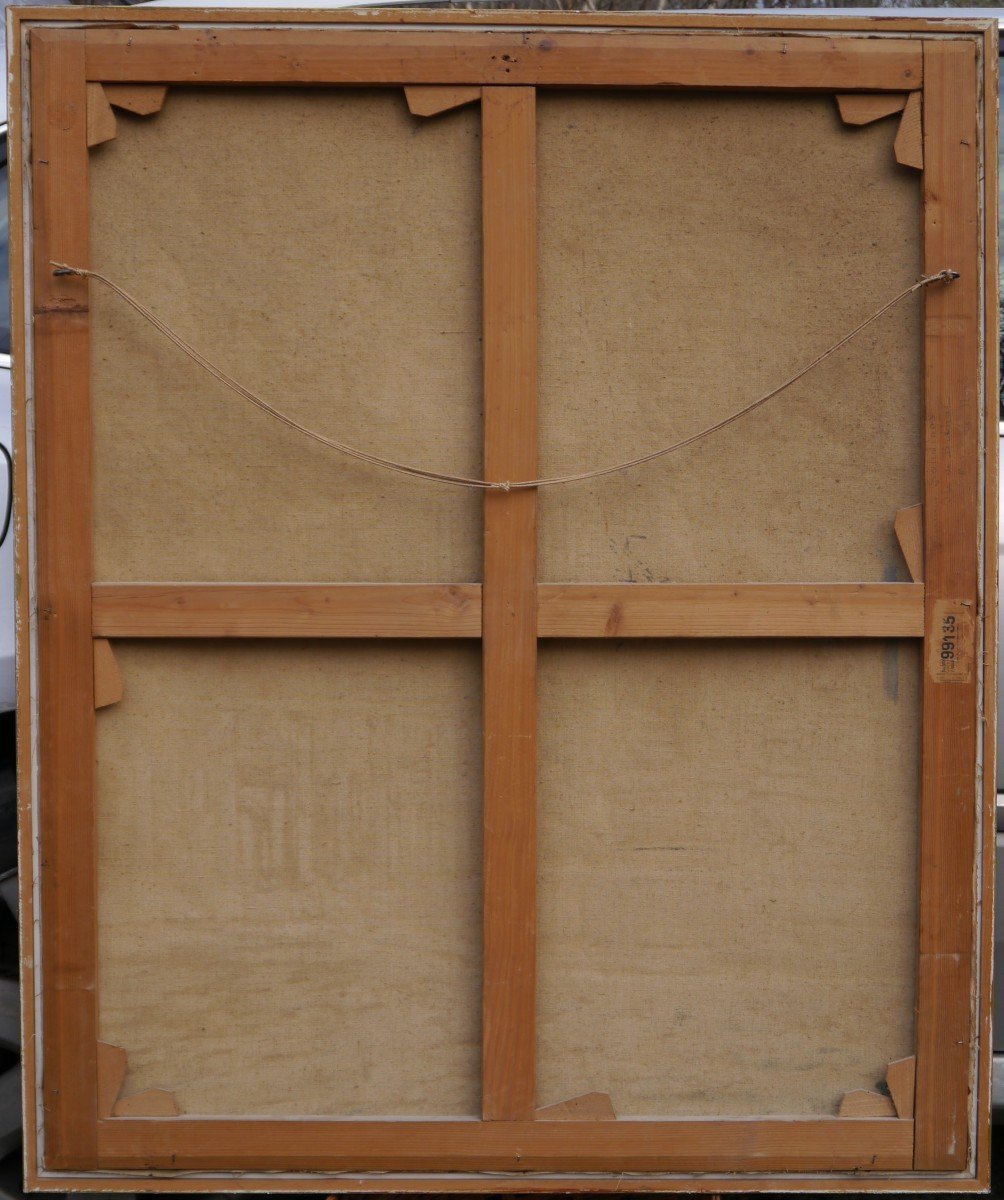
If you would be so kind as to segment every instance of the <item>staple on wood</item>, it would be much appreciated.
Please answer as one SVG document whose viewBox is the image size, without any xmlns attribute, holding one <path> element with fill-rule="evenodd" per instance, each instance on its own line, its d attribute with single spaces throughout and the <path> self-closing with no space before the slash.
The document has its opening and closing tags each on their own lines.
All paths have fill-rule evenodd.
<svg viewBox="0 0 1004 1200">
<path fill-rule="evenodd" d="M 914 582 L 922 582 L 924 578 L 923 509 L 922 503 L 898 510 L 894 519 L 894 530 L 902 553 Z"/>
<path fill-rule="evenodd" d="M 415 116 L 430 117 L 478 101 L 481 97 L 481 88 L 474 86 L 460 86 L 456 87 L 415 85 L 404 87 L 405 98 L 410 112 Z"/>
<path fill-rule="evenodd" d="M 123 696 L 123 683 L 115 655 L 109 640 L 105 638 L 94 638 L 93 643 L 94 669 L 94 707 L 98 709 L 119 702 Z"/>
<path fill-rule="evenodd" d="M 108 101 L 102 83 L 88 83 L 86 87 L 86 103 L 87 107 L 86 126 L 88 147 L 92 148 L 115 138 L 117 134 L 116 118 Z"/>
<path fill-rule="evenodd" d="M 897 1113 L 893 1102 L 890 1098 L 879 1093 L 863 1089 L 856 1089 L 844 1094 L 838 1109 L 838 1117 L 867 1118 L 896 1117 Z"/>
<path fill-rule="evenodd" d="M 536 1119 L 547 1121 L 610 1121 L 618 1119 L 610 1097 L 607 1093 L 591 1092 L 537 1110 Z"/>
<path fill-rule="evenodd" d="M 849 93 L 835 95 L 840 116 L 845 124 L 856 125 L 868 124 L 902 111 L 907 101 L 907 93 Z"/>
<path fill-rule="evenodd" d="M 902 165 L 922 170 L 924 165 L 922 130 L 922 94 L 918 91 L 910 94 L 904 108 L 894 145 L 896 160 Z"/>
<path fill-rule="evenodd" d="M 159 112 L 163 106 L 167 92 L 167 85 L 129 84 L 106 84 L 92 85 L 103 89 L 105 98 L 111 106 L 125 110 L 140 116 L 147 116 Z"/>
<path fill-rule="evenodd" d="M 887 1067 L 886 1082 L 898 1117 L 902 1119 L 912 1119 L 914 1114 L 914 1100 L 916 1065 L 916 1056 L 911 1056 L 890 1062 Z"/>
</svg>

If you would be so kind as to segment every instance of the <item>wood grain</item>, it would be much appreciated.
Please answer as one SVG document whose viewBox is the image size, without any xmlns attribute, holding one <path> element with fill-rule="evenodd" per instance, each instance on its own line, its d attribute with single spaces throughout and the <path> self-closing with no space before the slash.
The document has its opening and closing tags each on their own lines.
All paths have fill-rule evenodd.
<svg viewBox="0 0 1004 1200">
<path fill-rule="evenodd" d="M 565 85 L 792 89 L 834 91 L 909 91 L 922 86 L 921 44 L 907 39 L 848 40 L 821 37 L 796 39 L 733 35 L 681 37 L 623 29 L 614 39 L 563 31 L 532 32 L 467 30 L 386 32 L 332 28 L 322 41 L 293 30 L 227 29 L 208 31 L 185 29 L 92 29 L 87 32 L 87 78 L 103 82 L 182 84 L 272 83 L 307 84 Z"/>
<path fill-rule="evenodd" d="M 538 632 L 543 637 L 923 637 L 923 586 L 916 584 L 731 584 L 709 585 L 663 584 L 539 585 Z"/>
<path fill-rule="evenodd" d="M 31 59 L 29 82 L 33 123 L 33 144 L 31 158 L 32 195 L 31 200 L 32 294 L 33 314 L 88 312 L 87 282 L 79 277 L 54 275 L 51 263 L 89 248 L 87 205 L 83 202 L 88 178 L 86 85 L 78 80 L 83 64 L 83 33 L 60 30 L 32 30 L 30 37 Z"/>
<path fill-rule="evenodd" d="M 93 589 L 93 632 L 96 637 L 477 637 L 481 636 L 481 586 L 477 584 L 94 584 Z M 923 587 L 918 584 L 737 584 L 705 585 L 619 584 L 542 584 L 537 587 L 538 637 L 922 637 L 924 628 Z"/>
<path fill-rule="evenodd" d="M 391 1183 L 394 1193 L 407 1194 L 449 1194 L 554 1194 L 555 1178 L 515 1172 L 483 1175 L 465 1172 L 414 1175 L 373 1173 L 314 1173 L 307 1176 L 276 1172 L 265 1176 L 246 1174 L 240 1178 L 241 1193 L 273 1192 L 280 1181 L 284 1193 L 373 1193 L 376 1185 Z M 632 1193 L 649 1195 L 668 1194 L 714 1195 L 768 1191 L 774 1193 L 861 1193 L 861 1173 L 818 1172 L 809 1175 L 773 1173 L 755 1170 L 748 1173 L 684 1175 L 665 1173 L 648 1173 L 631 1178 Z M 945 1175 L 875 1173 L 868 1176 L 868 1193 L 903 1193 L 905 1187 L 918 1194 L 945 1192 Z M 624 1174 L 598 1172 L 589 1174 L 561 1173 L 561 1194 L 624 1194 Z M 204 1193 L 210 1177 L 196 1172 L 143 1179 L 144 1193 Z M 987 1191 L 987 1185 L 970 1177 L 952 1177 L 952 1193 L 972 1194 Z M 108 1174 L 101 1177 L 102 1189 L 111 1194 L 130 1191 L 130 1176 Z M 94 1178 L 68 1175 L 60 1177 L 65 1187 L 83 1191 Z M 32 1190 L 55 1191 L 52 1181 L 30 1177 Z"/>
<path fill-rule="evenodd" d="M 980 909 L 979 976 L 982 981 L 978 1007 L 978 1071 L 976 1105 L 977 1124 L 975 1178 L 987 1191 L 990 1187 L 992 1106 L 991 1097 L 993 1039 L 991 1028 L 992 989 L 984 984 L 992 975 L 994 924 L 992 919 L 996 861 L 995 846 L 996 808 L 996 734 L 999 699 L 996 685 L 983 686 L 983 806 L 980 852 Z M 999 544 L 998 513 L 999 464 L 998 407 L 996 400 L 1000 393 L 999 354 L 984 353 L 986 403 L 984 407 L 984 625 L 984 681 L 996 681 L 999 649 L 994 631 L 998 630 L 998 557 L 991 549 Z M 999 107 L 991 101 L 983 106 L 983 146 L 984 296 L 993 297 L 999 295 L 998 216 L 997 210 L 999 163 L 998 159 Z M 998 90 L 999 38 L 996 20 L 983 27 L 983 97 L 992 98 Z M 992 303 L 984 305 L 984 345 L 991 348 L 999 341 L 998 308 Z"/>
<path fill-rule="evenodd" d="M 482 597 L 483 648 L 484 794 L 482 1109 L 486 1121 L 532 1120 L 534 1111 L 536 934 L 536 496 L 533 490 L 487 493 L 484 499 L 484 577 Z M 485 89 L 482 100 L 484 282 L 484 374 L 485 470 L 487 479 L 533 478 L 537 470 L 536 251 L 536 159 L 535 94 L 532 88 Z"/>
<path fill-rule="evenodd" d="M 479 637 L 481 633 L 481 586 L 476 584 L 435 585 L 413 584 L 95 584 L 93 588 L 93 620 L 95 637 Z"/>
<path fill-rule="evenodd" d="M 96 1037 L 95 856 L 94 752 L 94 656 L 91 641 L 91 489 L 88 324 L 85 281 L 53 276 L 49 258 L 88 263 L 88 144 L 83 38 L 76 30 L 31 34 L 31 99 L 35 141 L 32 156 L 32 228 L 34 232 L 34 348 L 38 670 L 38 736 L 44 749 L 40 767 L 42 938 L 42 1011 L 46 1041 L 42 1080 L 47 1166 L 84 1169 L 94 1164 L 97 1111 Z"/>
<path fill-rule="evenodd" d="M 912 1150 L 912 1122 L 886 1119 L 795 1118 L 730 1120 L 540 1122 L 358 1121 L 193 1120 L 184 1118 L 167 1121 L 102 1120 L 100 1127 L 100 1159 L 106 1169 L 366 1171 L 661 1171 L 887 1171 L 908 1169 Z"/>
<path fill-rule="evenodd" d="M 42 937 L 42 1009 L 46 1043 L 42 1078 L 46 1167 L 85 1169 L 95 1165 L 97 1112 L 96 1033 L 95 860 L 93 657 L 91 633 L 91 489 L 88 322 L 86 282 L 53 275 L 49 259 L 88 263 L 87 194 L 87 110 L 82 35 L 72 30 L 31 33 L 32 160 L 34 257 L 33 369 L 36 418 L 35 465 L 36 501 L 40 862 Z"/>
<path fill-rule="evenodd" d="M 9 249 L 13 462 L 13 492 L 14 588 L 16 643 L 16 747 L 18 860 L 21 865 L 18 876 L 20 973 L 21 995 L 35 997 L 41 976 L 36 959 L 35 939 L 38 908 L 35 888 L 38 832 L 34 803 L 37 750 L 33 705 L 36 680 L 32 644 L 34 617 L 34 567 L 29 552 L 29 463 L 31 456 L 27 415 L 29 292 L 26 279 L 28 199 L 30 164 L 24 138 L 8 137 L 9 200 Z M 25 1094 L 37 1094 L 40 1038 L 35 1004 L 21 1004 L 21 1067 Z M 9 61 L 9 130 L 23 129 L 26 106 L 21 84 L 28 74 L 19 32 L 12 43 Z M 22 1104 L 23 1163 L 25 1180 L 37 1176 L 40 1156 L 37 1104 Z"/>
<path fill-rule="evenodd" d="M 925 42 L 924 147 L 924 269 L 948 266 L 961 273 L 957 281 L 928 290 L 924 299 L 925 437 L 924 552 L 928 643 L 938 643 L 946 605 L 966 606 L 973 615 L 979 610 L 978 549 L 982 516 L 979 474 L 982 395 L 980 336 L 981 240 L 978 171 L 976 42 L 954 40 Z M 915 1168 L 919 1170 L 964 1170 L 969 1156 L 969 1101 L 972 1065 L 974 956 L 973 910 L 975 833 L 979 809 L 976 763 L 978 672 L 970 671 L 963 681 L 943 683 L 927 669 L 924 676 L 923 701 Z"/>
<path fill-rule="evenodd" d="M 996 26 L 994 18 L 948 16 L 943 18 L 876 16 L 866 10 L 860 15 L 838 16 L 839 10 L 831 10 L 822 16 L 794 14 L 790 11 L 729 11 L 728 30 L 748 29 L 769 37 L 813 35 L 835 30 L 872 36 L 876 33 L 983 33 Z M 671 29 L 682 31 L 714 31 L 722 28 L 722 16 L 693 11 L 674 12 L 661 10 L 618 12 L 614 18 L 609 11 L 534 10 L 534 25 L 591 28 Z M 129 27 L 158 26 L 167 21 L 236 26 L 280 22 L 288 26 L 318 25 L 317 11 L 280 8 L 245 10 L 164 7 L 153 15 L 142 12 L 130 13 Z M 488 29 L 527 25 L 525 11 L 422 10 L 419 23 L 424 26 L 444 25 Z M 365 23 L 371 26 L 416 24 L 414 9 L 376 9 L 366 11 Z M 11 12 L 14 22 L 65 22 L 65 14 L 55 14 L 50 7 L 27 6 Z M 325 10 L 323 24 L 335 26 L 359 24 L 358 10 Z M 109 8 L 87 13 L 87 23 L 121 25 L 122 15 Z"/>
</svg>

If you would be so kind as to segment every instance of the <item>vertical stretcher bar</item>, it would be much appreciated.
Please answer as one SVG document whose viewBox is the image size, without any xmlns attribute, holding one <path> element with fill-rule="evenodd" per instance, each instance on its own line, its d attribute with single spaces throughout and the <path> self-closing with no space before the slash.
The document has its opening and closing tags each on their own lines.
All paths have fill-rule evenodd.
<svg viewBox="0 0 1004 1200">
<path fill-rule="evenodd" d="M 85 279 L 54 275 L 52 260 L 88 265 L 86 96 L 83 30 L 37 29 L 30 32 L 32 271 L 37 567 L 39 793 L 42 1005 L 45 1039 L 42 1081 L 46 1167 L 91 1170 L 96 1164 L 96 970 L 95 890 L 96 848 L 94 780 L 95 749 L 91 591 L 92 490 L 88 291 Z"/>
<path fill-rule="evenodd" d="M 531 490 L 486 493 L 484 503 L 483 649 L 484 794 L 482 1111 L 485 1120 L 518 1121 L 531 1119 L 534 1113 L 536 930 L 536 493 Z M 535 90 L 529 87 L 487 87 L 482 98 L 484 294 L 484 454 L 486 478 L 501 482 L 535 477 L 537 462 L 537 306 Z"/>
<path fill-rule="evenodd" d="M 975 840 L 980 795 L 976 773 L 981 615 L 979 611 L 980 443 L 983 404 L 980 348 L 982 255 L 979 192 L 979 144 L 976 40 L 953 38 L 924 41 L 924 260 L 926 273 L 949 268 L 959 272 L 959 279 L 927 289 L 924 299 L 924 490 L 925 633 L 923 683 L 915 1168 L 922 1171 L 964 1171 L 969 1157 L 970 1087 L 973 1059 Z"/>
</svg>

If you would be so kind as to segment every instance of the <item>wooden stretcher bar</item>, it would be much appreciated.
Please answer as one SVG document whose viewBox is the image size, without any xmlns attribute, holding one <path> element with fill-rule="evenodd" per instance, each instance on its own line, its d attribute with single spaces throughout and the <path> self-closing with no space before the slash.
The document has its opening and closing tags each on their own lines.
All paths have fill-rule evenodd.
<svg viewBox="0 0 1004 1200">
<path fill-rule="evenodd" d="M 175 637 L 481 637 L 482 587 L 478 584 L 94 584 L 93 589 L 93 634 L 97 637 L 122 638 Z M 537 637 L 923 637 L 923 584 L 810 584 L 537 584 Z"/>
<path fill-rule="evenodd" d="M 613 40 L 588 34 L 464 30 L 450 45 L 436 32 L 329 31 L 322 41 L 295 31 L 223 30 L 96 30 L 86 32 L 86 79 L 109 83 L 362 85 L 395 84 L 752 88 L 840 91 L 908 91 L 922 87 L 922 53 L 916 41 L 882 38 L 852 46 L 826 39 L 743 38 L 687 38 L 669 46 L 659 35 L 622 31 Z"/>
<path fill-rule="evenodd" d="M 534 1110 L 536 1039 L 536 650 L 536 492 L 488 492 L 484 498 L 484 579 L 482 599 L 484 816 L 483 834 L 482 1113 L 485 1121 L 531 1120 Z M 484 458 L 488 479 L 533 478 L 537 469 L 536 156 L 536 93 L 532 87 L 486 88 L 482 96 L 484 318 Z"/>
<path fill-rule="evenodd" d="M 958 279 L 958 286 L 925 297 L 925 502 L 924 547 L 927 636 L 929 646 L 951 646 L 945 653 L 959 654 L 957 643 L 970 640 L 956 674 L 946 678 L 935 673 L 930 654 L 924 676 L 923 703 L 918 1010 L 917 1142 L 915 1164 L 918 1169 L 960 1170 L 968 1160 L 969 1078 L 973 1063 L 975 961 L 972 914 L 976 844 L 973 816 L 974 796 L 978 795 L 977 736 L 980 722 L 975 615 L 979 609 L 981 380 L 980 371 L 979 271 L 971 268 Z M 980 256 L 981 229 L 978 184 L 976 47 L 971 42 L 926 43 L 924 262 L 945 259 L 976 264 Z"/>
<path fill-rule="evenodd" d="M 36 402 L 38 650 L 40 695 L 39 734 L 48 750 L 40 766 L 41 834 L 48 850 L 40 869 L 43 959 L 52 964 L 43 990 L 42 1011 L 48 1037 L 42 1086 L 49 1139 L 46 1158 L 53 1166 L 88 1169 L 96 1163 L 96 1072 L 95 815 L 93 771 L 78 768 L 94 761 L 93 650 L 91 639 L 91 430 L 87 296 L 81 280 L 52 276 L 50 258 L 88 256 L 87 207 L 67 199 L 87 195 L 88 161 L 82 39 L 78 34 L 46 32 L 31 79 L 32 106 L 48 115 L 34 133 L 33 195 L 38 232 L 34 240 L 33 357 Z M 90 705 L 79 704 L 81 695 L 91 695 Z"/>
<path fill-rule="evenodd" d="M 256 1169 L 341 1170 L 416 1170 L 567 1171 L 572 1170 L 673 1171 L 748 1170 L 751 1166 L 766 1171 L 807 1170 L 883 1171 L 908 1169 L 912 1154 L 912 1121 L 815 1119 L 591 1122 L 440 1122 L 196 1121 L 179 1118 L 165 1121 L 102 1120 L 99 1135 L 101 1162 L 108 1167 L 198 1170 Z"/>
</svg>

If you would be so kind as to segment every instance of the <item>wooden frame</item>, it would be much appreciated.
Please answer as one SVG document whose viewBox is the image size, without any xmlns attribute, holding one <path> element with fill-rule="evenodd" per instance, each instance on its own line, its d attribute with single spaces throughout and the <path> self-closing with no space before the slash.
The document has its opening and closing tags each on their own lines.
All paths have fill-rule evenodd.
<svg viewBox="0 0 1004 1200">
<path fill-rule="evenodd" d="M 994 294 L 996 195 L 995 23 L 730 16 L 726 32 L 716 17 L 536 13 L 529 33 L 525 14 L 402 13 L 333 14 L 322 32 L 314 15 L 284 13 L 276 30 L 268 13 L 131 12 L 128 30 L 116 10 L 11 10 L 12 129 L 30 128 L 30 161 L 12 138 L 12 223 L 32 232 L 12 248 L 15 312 L 30 314 L 30 344 L 15 317 L 17 552 L 23 591 L 19 598 L 19 756 L 23 862 L 41 864 L 38 895 L 21 871 L 26 995 L 41 993 L 40 1014 L 25 1004 L 26 1142 L 30 1184 L 59 1191 L 85 1183 L 134 1191 L 138 1171 L 151 1189 L 211 1191 L 213 1172 L 242 1172 L 241 1187 L 298 1190 L 612 1190 L 632 1171 L 632 1190 L 978 1189 L 988 1183 L 990 890 L 992 882 L 995 576 L 996 371 Z M 961 280 L 925 295 L 925 580 L 911 584 L 761 585 L 536 585 L 534 491 L 486 494 L 483 585 L 93 585 L 87 281 L 52 274 L 51 261 L 87 262 L 87 84 L 93 83 L 441 84 L 482 87 L 484 199 L 485 470 L 489 478 L 532 477 L 536 467 L 534 89 L 557 85 L 923 92 L 924 253 L 927 270 L 953 266 Z M 484 657 L 485 778 L 483 1120 L 414 1122 L 133 1119 L 98 1115 L 93 779 L 74 767 L 94 759 L 93 637 L 137 637 L 481 637 Z M 912 637 L 936 645 L 947 628 L 960 629 L 972 652 L 950 684 L 925 671 L 916 1106 L 913 1119 L 788 1119 L 589 1122 L 534 1120 L 535 854 L 535 665 L 537 637 Z M 36 1017 L 41 1044 L 42 1138 L 36 1137 Z M 40 963 L 34 966 L 33 919 L 41 905 Z M 29 394 L 35 406 L 33 438 L 25 417 Z"/>
</svg>

